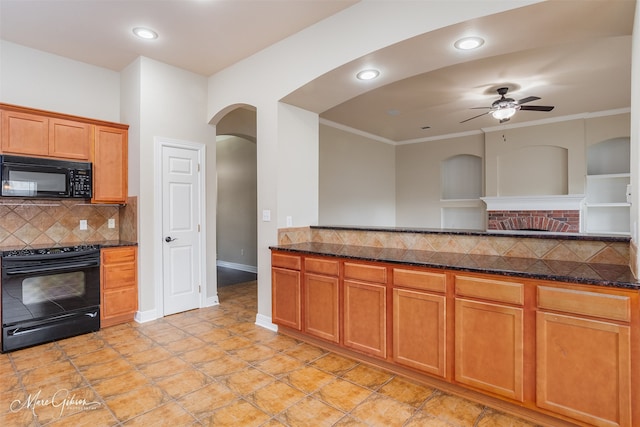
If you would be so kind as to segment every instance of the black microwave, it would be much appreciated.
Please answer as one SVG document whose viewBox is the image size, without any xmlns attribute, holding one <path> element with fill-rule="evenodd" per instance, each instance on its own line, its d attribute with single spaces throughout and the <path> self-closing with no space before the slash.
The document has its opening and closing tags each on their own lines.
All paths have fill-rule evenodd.
<svg viewBox="0 0 640 427">
<path fill-rule="evenodd" d="M 64 198 L 92 198 L 92 167 L 91 163 L 18 156 L 0 155 L 0 174 L 2 182 L 0 195 L 7 197 Z"/>
</svg>

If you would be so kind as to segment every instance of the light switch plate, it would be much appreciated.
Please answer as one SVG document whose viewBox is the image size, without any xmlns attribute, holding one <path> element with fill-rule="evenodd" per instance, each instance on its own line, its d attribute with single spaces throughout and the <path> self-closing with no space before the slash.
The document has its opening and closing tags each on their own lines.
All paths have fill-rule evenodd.
<svg viewBox="0 0 640 427">
<path fill-rule="evenodd" d="M 108 221 L 108 228 L 111 229 L 115 228 L 115 219 L 113 218 L 109 218 Z"/>
<path fill-rule="evenodd" d="M 263 216 L 262 220 L 266 222 L 271 221 L 271 211 L 269 210 L 263 210 Z"/>
<path fill-rule="evenodd" d="M 79 223 L 79 229 L 82 230 L 87 230 L 88 225 L 87 224 L 87 220 L 80 220 Z"/>
</svg>

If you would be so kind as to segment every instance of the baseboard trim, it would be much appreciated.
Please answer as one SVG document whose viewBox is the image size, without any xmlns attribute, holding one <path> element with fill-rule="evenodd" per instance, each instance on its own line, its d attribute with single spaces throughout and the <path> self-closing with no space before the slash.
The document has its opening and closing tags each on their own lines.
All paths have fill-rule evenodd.
<svg viewBox="0 0 640 427">
<path fill-rule="evenodd" d="M 217 260 L 216 263 L 217 266 L 222 267 L 248 272 L 257 274 L 257 267 L 253 266 L 236 263 L 229 262 L 225 261 Z"/>
<path fill-rule="evenodd" d="M 155 309 L 151 310 L 143 311 L 137 311 L 134 316 L 134 320 L 138 323 L 144 323 L 155 320 L 158 318 L 157 313 Z"/>
<path fill-rule="evenodd" d="M 219 305 L 219 299 L 217 295 L 216 296 L 208 297 L 206 298 L 205 307 L 209 307 Z"/>
<path fill-rule="evenodd" d="M 269 316 L 262 315 L 258 313 L 256 316 L 256 320 L 255 324 L 262 327 L 270 330 L 276 332 L 278 331 L 278 327 L 277 325 L 272 323 L 272 318 Z"/>
</svg>

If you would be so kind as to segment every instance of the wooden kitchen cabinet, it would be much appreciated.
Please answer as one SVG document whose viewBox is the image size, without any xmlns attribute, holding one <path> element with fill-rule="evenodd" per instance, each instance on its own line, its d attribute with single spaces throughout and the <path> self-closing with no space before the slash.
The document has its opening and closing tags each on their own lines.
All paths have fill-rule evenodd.
<svg viewBox="0 0 640 427">
<path fill-rule="evenodd" d="M 301 303 L 301 257 L 274 253 L 272 256 L 272 322 L 276 324 L 292 328 L 299 331 L 302 330 L 301 312 L 302 308 Z"/>
<path fill-rule="evenodd" d="M 104 248 L 101 251 L 101 328 L 132 321 L 138 306 L 137 265 L 137 247 L 133 246 L 122 247 Z"/>
<path fill-rule="evenodd" d="M 423 372 L 445 378 L 446 374 L 447 359 L 446 342 L 447 331 L 446 322 L 446 274 L 439 273 L 393 268 L 393 359 L 396 363 L 414 368 Z M 400 288 L 399 286 L 410 288 L 408 289 Z"/>
<path fill-rule="evenodd" d="M 386 268 L 381 266 L 344 262 L 344 346 L 369 355 L 385 359 L 387 355 L 387 316 L 386 293 Z"/>
<path fill-rule="evenodd" d="M 106 203 L 123 204 L 127 203 L 128 189 L 128 133 L 127 129 L 103 126 L 95 126 L 93 143 L 91 153 L 91 160 L 93 164 L 93 192 L 92 203 Z"/>
<path fill-rule="evenodd" d="M 305 267 L 304 282 L 304 331 L 311 335 L 337 344 L 340 340 L 340 321 L 339 262 L 335 260 L 329 260 L 317 258 L 305 258 L 304 263 Z"/>
<path fill-rule="evenodd" d="M 630 315 L 630 297 L 540 286 L 538 290 L 538 302 L 539 310 L 536 314 L 537 373 L 536 377 L 537 395 L 537 406 L 597 426 L 632 426 L 631 383 L 631 338 L 629 325 Z"/>
<path fill-rule="evenodd" d="M 19 155 L 49 157 L 70 160 L 80 160 L 87 161 L 89 157 L 91 137 L 91 124 L 17 111 L 3 110 L 2 115 L 2 140 L 1 145 L 3 153 Z"/>
<path fill-rule="evenodd" d="M 457 382 L 522 402 L 524 398 L 524 311 L 522 307 L 524 300 L 524 284 L 463 275 L 455 275 L 455 378 Z"/>
</svg>

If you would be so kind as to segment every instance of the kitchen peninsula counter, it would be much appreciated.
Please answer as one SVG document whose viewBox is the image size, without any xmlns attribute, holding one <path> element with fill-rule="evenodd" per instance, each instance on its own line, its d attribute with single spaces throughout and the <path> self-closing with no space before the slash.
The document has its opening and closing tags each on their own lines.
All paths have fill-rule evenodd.
<svg viewBox="0 0 640 427">
<path fill-rule="evenodd" d="M 603 264 L 569 261 L 511 257 L 455 253 L 376 247 L 357 246 L 325 243 L 308 242 L 296 244 L 274 246 L 269 249 L 287 252 L 343 258 L 366 261 L 391 263 L 432 268 L 481 273 L 583 284 L 640 290 L 640 283 L 637 282 L 628 266 L 611 264 Z"/>
</svg>

